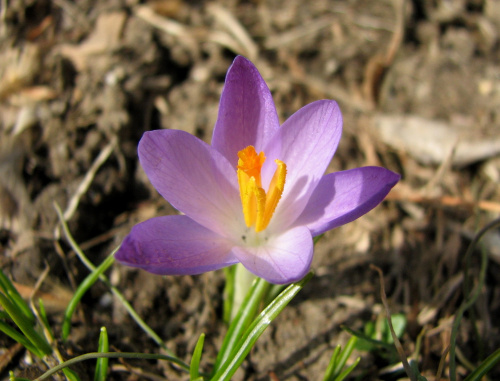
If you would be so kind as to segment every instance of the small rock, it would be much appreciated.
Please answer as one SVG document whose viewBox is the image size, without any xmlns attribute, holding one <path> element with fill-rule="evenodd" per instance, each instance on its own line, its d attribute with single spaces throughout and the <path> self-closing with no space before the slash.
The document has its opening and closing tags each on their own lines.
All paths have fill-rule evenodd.
<svg viewBox="0 0 500 381">
<path fill-rule="evenodd" d="M 374 126 L 382 141 L 393 148 L 407 153 L 423 164 L 439 165 L 453 153 L 451 161 L 454 166 L 465 166 L 500 154 L 500 136 L 483 136 L 478 132 L 476 137 L 469 129 L 460 128 L 442 121 L 438 121 L 413 115 L 385 115 L 381 114 L 374 117 Z"/>
</svg>

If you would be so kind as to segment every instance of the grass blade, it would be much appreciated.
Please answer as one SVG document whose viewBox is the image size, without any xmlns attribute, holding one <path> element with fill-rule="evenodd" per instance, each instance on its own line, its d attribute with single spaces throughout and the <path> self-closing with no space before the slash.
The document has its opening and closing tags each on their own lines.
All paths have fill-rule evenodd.
<svg viewBox="0 0 500 381">
<path fill-rule="evenodd" d="M 382 348 L 390 352 L 395 352 L 395 349 L 393 345 L 389 343 L 378 340 L 376 340 L 367 335 L 363 332 L 356 330 L 354 330 L 344 325 L 341 325 L 341 329 L 342 329 L 357 338 L 367 342 L 375 346 L 375 347 Z"/>
<path fill-rule="evenodd" d="M 334 350 L 328 366 L 325 372 L 324 376 L 323 381 L 327 381 L 331 380 L 334 373 L 334 370 L 338 361 L 338 357 L 341 351 L 341 346 L 337 345 Z"/>
<path fill-rule="evenodd" d="M 28 340 L 42 353 L 45 355 L 48 355 L 52 353 L 52 349 L 48 342 L 34 330 L 31 320 L 27 319 L 25 315 L 18 306 L 11 302 L 7 296 L 0 292 L 0 303 L 13 321 L 23 333 Z"/>
<path fill-rule="evenodd" d="M 484 375 L 485 375 L 496 365 L 500 362 L 500 348 L 493 353 L 489 356 L 470 374 L 466 378 L 464 381 L 480 381 Z"/>
<path fill-rule="evenodd" d="M 340 374 L 353 350 L 357 341 L 357 337 L 351 337 L 346 346 L 341 352 L 336 366 L 333 373 L 335 376 Z"/>
<path fill-rule="evenodd" d="M 64 370 L 63 368 L 63 372 L 66 377 L 69 381 L 80 381 L 80 379 L 76 372 L 75 372 L 69 368 L 65 368 Z"/>
<path fill-rule="evenodd" d="M 361 359 L 359 356 L 354 362 L 352 365 L 347 368 L 336 377 L 333 381 L 341 381 L 345 379 L 354 369 L 359 363 Z"/>
<path fill-rule="evenodd" d="M 199 372 L 199 368 L 204 342 L 205 334 L 201 334 L 196 345 L 194 350 L 193 353 L 190 365 L 190 380 L 196 380 L 200 378 Z"/>
<path fill-rule="evenodd" d="M 223 309 L 223 321 L 229 325 L 231 321 L 231 314 L 233 309 L 234 289 L 234 282 L 236 266 L 231 266 L 223 269 L 225 277 L 225 283 L 223 299 L 224 300 Z"/>
<path fill-rule="evenodd" d="M 0 320 L 0 331 L 7 335 L 17 342 L 24 346 L 28 350 L 37 356 L 37 357 L 42 358 L 44 354 L 40 351 L 21 333 L 9 325 L 4 322 Z"/>
<path fill-rule="evenodd" d="M 228 359 L 217 373 L 212 379 L 214 381 L 229 381 L 243 361 L 261 334 L 286 306 L 297 294 L 312 277 L 314 273 L 310 272 L 300 281 L 290 285 L 270 304 L 263 311 L 252 323 L 238 343 Z"/>
<path fill-rule="evenodd" d="M 65 311 L 62 327 L 62 338 L 65 342 L 70 332 L 71 324 L 71 320 L 75 310 L 78 304 L 84 295 L 88 290 L 99 278 L 114 262 L 114 254 L 115 250 L 111 255 L 106 258 L 94 271 L 90 273 L 78 287 L 68 305 Z"/>
<path fill-rule="evenodd" d="M 343 369 L 356 344 L 357 340 L 356 336 L 352 336 L 347 343 L 344 349 L 341 349 L 340 345 L 336 347 L 333 354 L 324 377 L 324 381 L 341 380 L 347 376 L 354 367 L 350 370 L 349 370 L 352 366 L 348 368 L 349 372 L 348 373 L 342 372 L 342 368 Z M 342 378 L 338 377 L 342 376 Z"/>
<path fill-rule="evenodd" d="M 185 371 L 189 372 L 189 366 L 175 357 L 165 355 L 140 353 L 120 352 L 114 352 L 100 353 L 94 352 L 78 356 L 62 363 L 50 369 L 34 381 L 41 381 L 47 379 L 54 374 L 65 369 L 70 366 L 77 363 L 89 360 L 94 360 L 100 358 L 118 358 L 135 359 L 158 360 L 166 360 L 178 365 Z"/>
<path fill-rule="evenodd" d="M 259 305 L 267 293 L 270 286 L 270 284 L 261 278 L 257 278 L 252 285 L 245 298 L 240 309 L 231 324 L 225 337 L 214 366 L 213 373 L 218 372 L 220 367 L 229 359 L 237 344 L 255 316 Z"/>
<path fill-rule="evenodd" d="M 7 277 L 0 268 L 0 287 L 5 294 L 19 309 L 23 314 L 31 323 L 31 324 L 35 324 L 35 317 L 33 313 L 28 305 L 21 296 L 8 277 Z"/>
<path fill-rule="evenodd" d="M 43 326 L 46 337 L 49 341 L 51 344 L 54 340 L 54 336 L 49 323 L 45 307 L 42 299 L 40 297 L 39 302 L 39 320 L 40 322 Z"/>
<path fill-rule="evenodd" d="M 166 346 L 163 341 L 145 322 L 136 312 L 120 291 L 112 285 L 103 273 L 99 278 L 110 289 L 113 294 L 122 304 L 132 318 L 146 334 L 167 352 L 171 357 L 175 357 Z M 86 257 L 74 239 L 62 215 L 62 213 L 58 205 L 54 204 L 57 213 L 66 238 L 68 242 L 80 259 L 89 270 L 93 272 L 96 268 Z M 113 253 L 118 249 L 117 247 Z"/>
<path fill-rule="evenodd" d="M 109 358 L 98 358 L 96 364 L 95 374 L 94 379 L 96 381 L 104 381 L 106 380 Z M 101 327 L 98 345 L 98 353 L 105 353 L 109 352 L 109 344 L 107 332 L 106 327 Z"/>
<path fill-rule="evenodd" d="M 19 377 L 15 377 L 14 373 L 11 371 L 9 371 L 9 381 L 32 381 L 26 378 Z"/>
</svg>

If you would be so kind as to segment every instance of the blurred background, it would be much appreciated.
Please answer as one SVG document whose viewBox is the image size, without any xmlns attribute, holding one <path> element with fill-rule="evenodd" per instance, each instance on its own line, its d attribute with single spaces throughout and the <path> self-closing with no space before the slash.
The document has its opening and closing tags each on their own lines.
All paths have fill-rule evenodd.
<svg viewBox="0 0 500 381">
<path fill-rule="evenodd" d="M 98 264 L 116 247 L 134 224 L 154 216 L 176 212 L 155 192 L 138 164 L 136 146 L 144 131 L 161 128 L 182 129 L 210 142 L 225 74 L 236 54 L 244 55 L 256 65 L 273 93 L 281 122 L 305 104 L 322 98 L 337 100 L 344 115 L 344 135 L 329 170 L 336 171 L 367 165 L 380 165 L 402 174 L 402 179 L 383 204 L 356 222 L 327 233 L 317 246 L 313 267 L 317 275 L 265 333 L 235 379 L 240 380 L 319 380 L 336 344 L 344 344 L 350 336 L 339 327 L 343 325 L 364 332 L 384 317 L 377 274 L 368 266 L 373 263 L 383 269 L 391 313 L 400 315 L 404 329 L 401 340 L 407 354 L 416 359 L 426 378 L 436 374 L 441 356 L 449 345 L 451 325 L 463 297 L 464 271 L 475 280 L 479 270 L 479 249 L 464 267 L 464 252 L 477 230 L 500 215 L 500 0 L 317 0 L 309 2 L 297 0 L 142 1 L 134 0 L 4 0 L 0 2 L 0 244 L 2 269 L 14 280 L 25 298 L 37 291 L 44 300 L 56 325 L 73 291 L 88 272 L 61 236 L 53 203 L 58 203 L 77 241 L 92 261 Z M 223 274 L 219 272 L 193 277 L 158 277 L 116 265 L 110 275 L 113 283 L 123 291 L 139 313 L 181 359 L 189 355 L 202 331 L 206 333 L 205 360 L 215 357 L 226 328 L 221 321 Z M 104 285 L 95 285 L 85 297 L 72 331 L 68 357 L 95 350 L 100 326 L 107 326 L 111 344 L 122 351 L 156 352 L 160 349 L 141 332 Z M 485 284 L 471 313 L 463 321 L 458 339 L 460 375 L 500 346 L 500 233 L 493 229 L 482 242 L 490 261 Z M 361 362 L 354 374 L 362 380 L 405 378 L 398 359 L 376 350 L 360 349 Z M 114 363 L 111 379 L 186 379 L 166 364 Z M 33 368 L 20 348 L 8 361 L 0 361 L 1 371 Z M 0 335 L 0 347 L 9 353 L 15 342 Z"/>
</svg>

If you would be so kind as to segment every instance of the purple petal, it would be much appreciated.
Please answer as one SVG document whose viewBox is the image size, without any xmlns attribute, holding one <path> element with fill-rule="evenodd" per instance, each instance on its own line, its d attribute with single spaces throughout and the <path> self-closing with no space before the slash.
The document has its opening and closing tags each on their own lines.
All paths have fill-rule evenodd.
<svg viewBox="0 0 500 381">
<path fill-rule="evenodd" d="M 186 216 L 165 216 L 151 219 L 134 226 L 130 233 L 125 239 L 115 256 L 118 261 L 126 265 L 143 269 L 155 274 L 168 275 L 193 275 L 222 268 L 238 262 L 231 253 L 232 244 L 226 239 L 201 226 Z"/>
<path fill-rule="evenodd" d="M 242 215 L 241 206 L 237 182 L 236 168 L 231 166 L 227 160 L 217 151 L 207 144 L 184 131 L 172 130 L 157 130 L 145 133 L 139 144 L 138 148 L 140 161 L 149 179 L 158 192 L 176 208 L 200 224 L 221 235 L 228 236 L 233 227 L 236 231 L 244 223 Z"/>
<path fill-rule="evenodd" d="M 284 228 L 292 223 L 300 215 L 330 162 L 337 148 L 342 133 L 342 116 L 337 103 L 333 101 L 324 100 L 312 103 L 300 109 L 287 120 L 269 143 L 264 152 L 268 158 L 263 169 L 263 184 L 267 186 L 275 169 L 274 159 L 279 159 L 287 165 L 287 173 L 284 192 L 277 208 L 275 215 L 271 221 L 272 226 Z"/>
<path fill-rule="evenodd" d="M 237 152 L 250 145 L 254 146 L 259 153 L 265 144 L 279 127 L 279 121 L 272 96 L 265 82 L 254 65 L 244 57 L 237 56 L 228 71 L 220 102 L 218 117 L 213 133 L 212 146 L 224 155 L 230 163 L 236 166 L 238 161 Z"/>
<path fill-rule="evenodd" d="M 313 252 L 313 241 L 309 230 L 304 227 L 295 227 L 278 236 L 271 236 L 265 245 L 259 246 L 237 247 L 233 248 L 233 253 L 250 272 L 272 283 L 279 284 L 285 284 L 297 281 L 303 278 L 309 270 L 311 264 Z"/>
<path fill-rule="evenodd" d="M 334 228 L 350 222 L 367 213 L 381 202 L 401 177 L 397 174 L 382 167 L 364 167 L 328 174 L 323 177 L 310 198 L 304 211 L 293 225 L 306 225 L 311 231 L 312 235 L 316 236 Z"/>
</svg>

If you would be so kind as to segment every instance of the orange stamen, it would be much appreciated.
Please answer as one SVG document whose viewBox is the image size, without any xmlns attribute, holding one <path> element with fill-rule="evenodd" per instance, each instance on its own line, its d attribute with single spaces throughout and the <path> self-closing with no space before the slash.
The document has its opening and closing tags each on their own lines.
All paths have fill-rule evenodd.
<svg viewBox="0 0 500 381">
<path fill-rule="evenodd" d="M 255 225 L 255 232 L 263 231 L 269 224 L 283 192 L 285 183 L 286 173 L 286 164 L 279 160 L 276 160 L 277 168 L 272 179 L 267 194 L 262 187 L 261 180 L 261 171 L 265 158 L 263 151 L 258 154 L 253 146 L 249 146 L 238 152 L 239 161 L 238 159 L 237 173 L 240 190 L 240 194 L 245 222 L 248 228 Z"/>
</svg>

